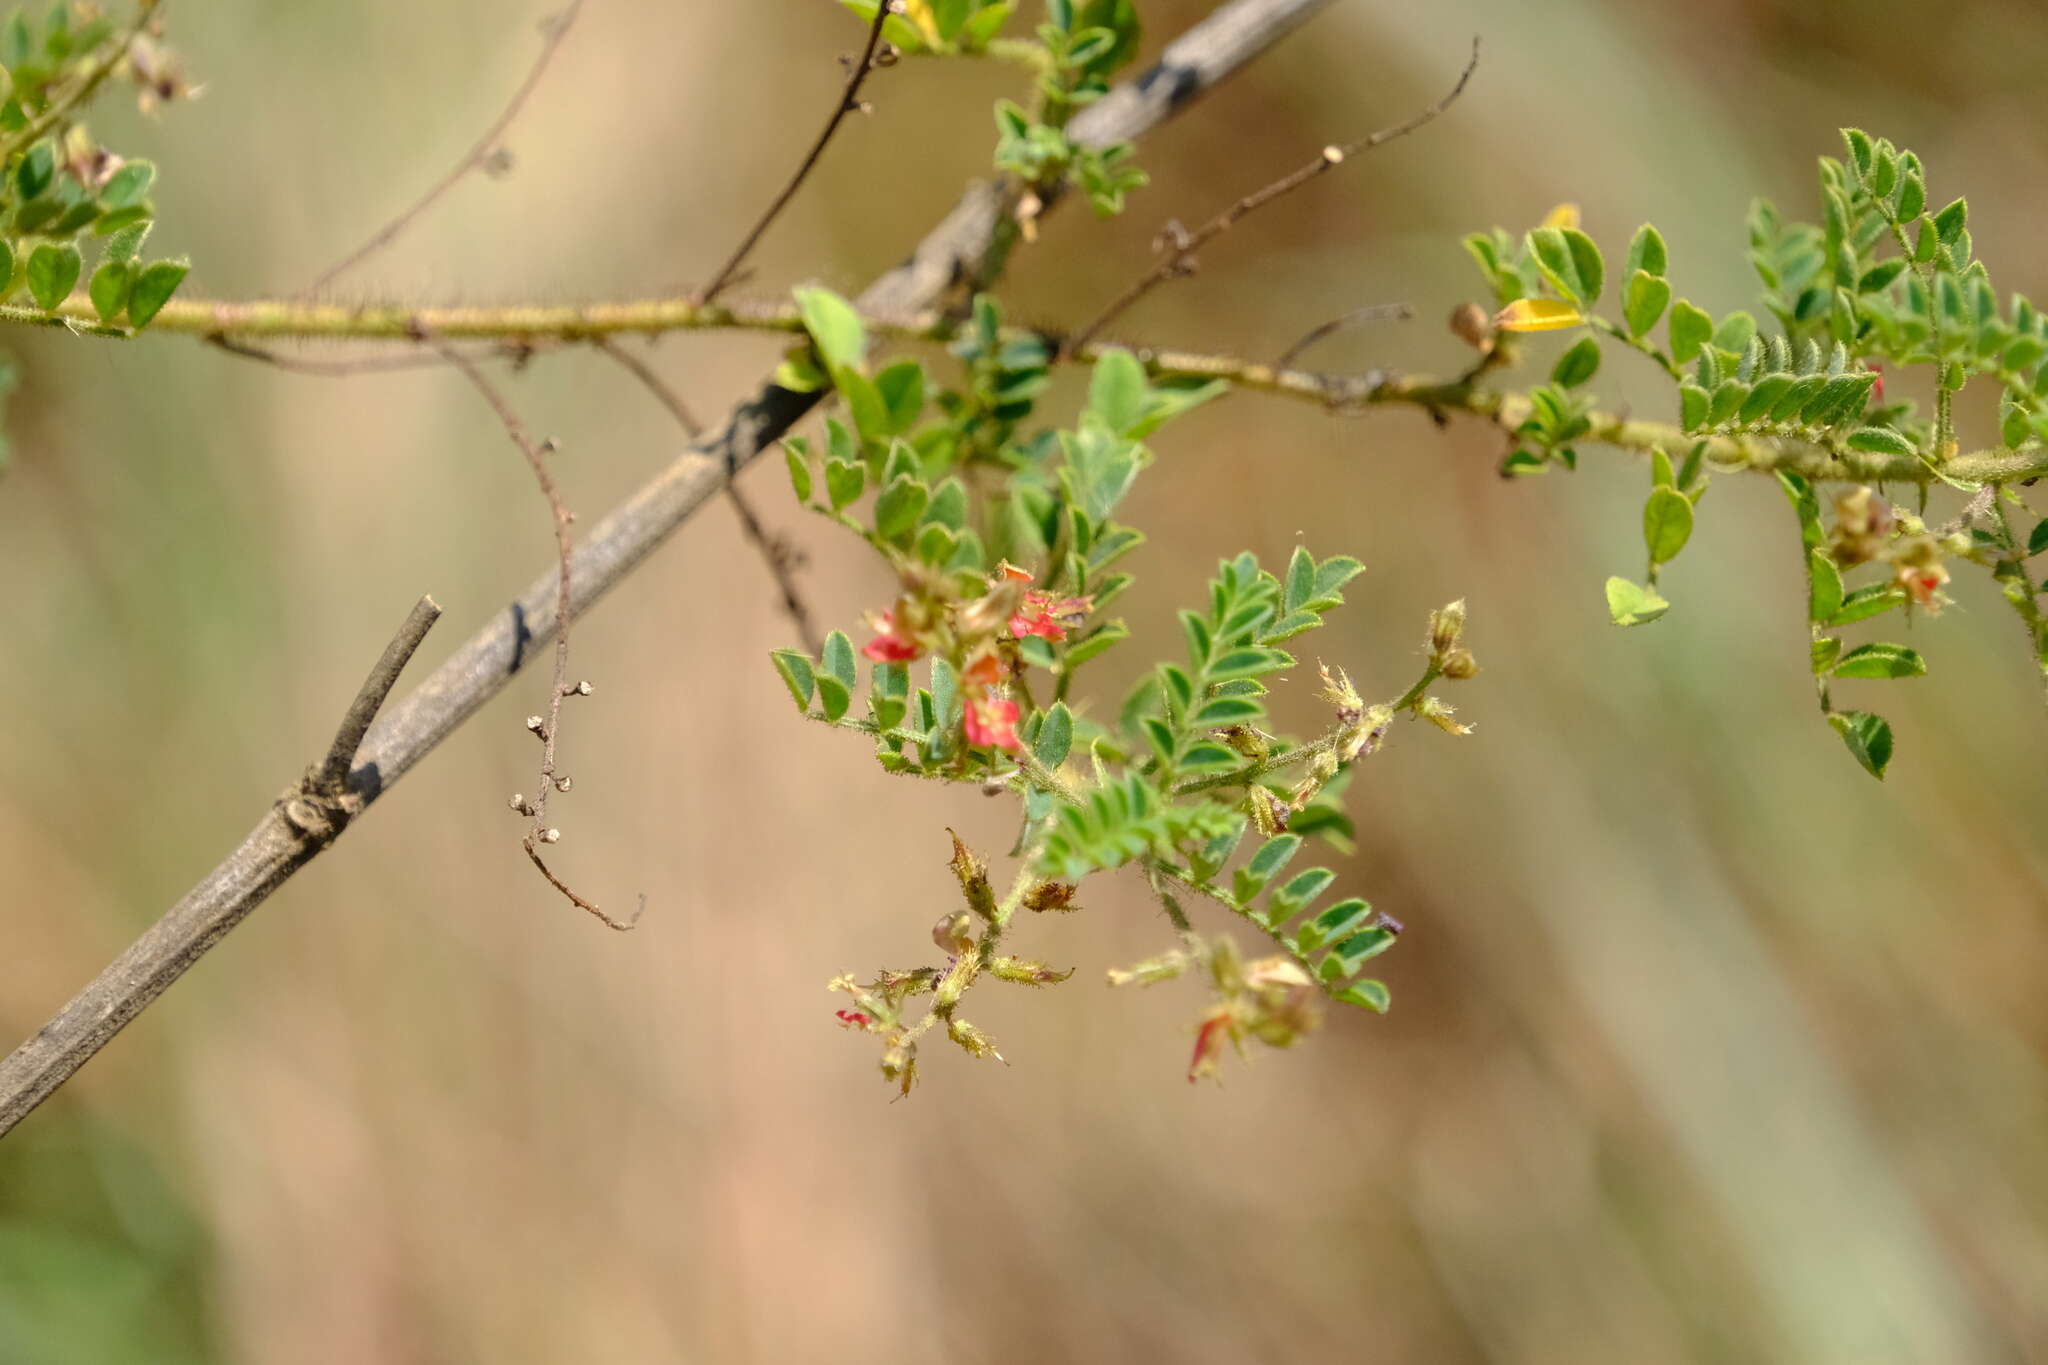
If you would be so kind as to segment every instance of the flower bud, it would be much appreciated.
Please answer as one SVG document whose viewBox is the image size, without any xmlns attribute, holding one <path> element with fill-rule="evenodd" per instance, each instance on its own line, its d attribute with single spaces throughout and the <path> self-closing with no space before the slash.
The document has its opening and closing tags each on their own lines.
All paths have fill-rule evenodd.
<svg viewBox="0 0 2048 1365">
<path fill-rule="evenodd" d="M 1440 671 L 1445 678 L 1452 680 L 1466 680 L 1476 675 L 1479 671 L 1476 659 L 1469 649 L 1458 647 L 1446 652 L 1440 666 Z"/>
<path fill-rule="evenodd" d="M 993 1058 L 999 1061 L 1004 1060 L 987 1034 L 975 1026 L 962 1020 L 955 1019 L 948 1022 L 948 1036 L 958 1045 L 977 1058 Z"/>
<path fill-rule="evenodd" d="M 957 834 L 949 829 L 954 851 L 949 866 L 956 875 L 969 908 L 985 920 L 993 922 L 997 908 L 995 899 L 987 874 L 986 864 L 966 847 Z"/>
<path fill-rule="evenodd" d="M 1107 974 L 1108 984 L 1118 986 L 1133 984 L 1148 985 L 1178 977 L 1193 963 L 1187 952 L 1175 950 L 1168 953 L 1142 961 L 1124 969 L 1110 969 Z"/>
<path fill-rule="evenodd" d="M 1466 620 L 1466 605 L 1463 598 L 1431 613 L 1429 624 L 1429 641 L 1431 654 L 1439 659 L 1459 643 Z"/>
<path fill-rule="evenodd" d="M 1036 986 L 1058 983 L 1073 976 L 1073 969 L 1062 972 L 1040 962 L 1006 956 L 996 956 L 989 962 L 989 971 L 1000 979 Z"/>
<path fill-rule="evenodd" d="M 882 1074 L 885 1079 L 898 1084 L 900 1095 L 907 1096 L 915 1082 L 916 1074 L 916 1047 L 914 1043 L 895 1042 L 885 1049 L 880 1064 Z"/>
<path fill-rule="evenodd" d="M 1449 328 L 1453 334 L 1483 355 L 1489 355 L 1496 345 L 1488 313 L 1477 304 L 1467 301 L 1454 310 L 1449 319 Z"/>
<path fill-rule="evenodd" d="M 1433 696 L 1427 696 L 1417 705 L 1418 714 L 1425 720 L 1452 735 L 1461 736 L 1471 734 L 1473 726 L 1457 722 L 1453 719 L 1454 709 Z"/>
</svg>

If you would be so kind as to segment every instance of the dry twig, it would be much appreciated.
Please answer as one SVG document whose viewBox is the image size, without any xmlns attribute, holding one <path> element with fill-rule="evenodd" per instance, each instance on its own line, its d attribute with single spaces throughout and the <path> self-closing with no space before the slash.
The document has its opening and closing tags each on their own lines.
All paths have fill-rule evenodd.
<svg viewBox="0 0 2048 1365">
<path fill-rule="evenodd" d="M 847 82 L 822 131 L 789 180 L 712 279 L 695 297 L 699 305 L 708 304 L 735 282 L 743 262 L 810 175 L 847 114 L 859 107 L 858 92 L 875 64 L 884 24 L 896 6 L 896 0 L 880 0 L 863 51 L 849 69 Z"/>
<path fill-rule="evenodd" d="M 814 656 L 820 655 L 824 644 L 795 578 L 796 563 L 793 551 L 781 537 L 768 530 L 735 480 L 727 484 L 725 492 L 739 519 L 743 532 L 776 582 L 785 614 L 789 617 L 806 649 Z M 609 338 L 600 336 L 591 343 L 631 373 L 675 418 L 691 441 L 701 438 L 702 428 L 677 393 L 646 363 Z"/>
<path fill-rule="evenodd" d="M 543 47 L 527 75 L 498 116 L 462 159 L 417 201 L 380 228 L 361 245 L 326 270 L 305 290 L 307 294 L 319 293 L 340 276 L 392 242 L 470 173 L 491 168 L 503 135 L 528 102 L 581 11 L 583 0 L 570 0 L 566 10 L 541 22 Z"/>
<path fill-rule="evenodd" d="M 555 447 L 552 440 L 536 443 L 507 399 L 470 358 L 454 348 L 436 343 L 440 352 L 482 396 L 526 460 L 549 509 L 558 560 L 554 670 L 547 714 L 530 718 L 526 726 L 542 740 L 538 793 L 531 799 L 515 795 L 512 808 L 531 817 L 531 826 L 522 844 L 529 858 L 550 884 L 575 905 L 616 931 L 635 928 L 647 904 L 643 893 L 631 918 L 619 919 L 575 891 L 553 872 L 539 851 L 541 845 L 559 841 L 560 832 L 546 824 L 548 802 L 553 792 L 567 790 L 568 780 L 557 774 L 557 753 L 562 705 L 569 695 L 589 696 L 593 689 L 589 682 L 568 683 L 572 603 L 572 515 L 566 507 L 545 460 Z"/>
<path fill-rule="evenodd" d="M 1075 334 L 1064 349 L 1070 355 L 1089 343 L 1110 323 L 1163 283 L 1192 274 L 1198 266 L 1197 252 L 1211 240 L 1232 228 L 1239 220 L 1311 182 L 1347 160 L 1419 129 L 1446 110 L 1463 93 L 1479 59 L 1479 41 L 1475 36 L 1471 56 L 1453 88 L 1447 94 L 1406 121 L 1349 144 L 1326 146 L 1316 159 L 1292 173 L 1236 201 L 1192 232 L 1170 221 L 1154 245 L 1160 256 L 1154 267 L 1128 287 Z"/>
<path fill-rule="evenodd" d="M 0 1135 L 8 1131 L 100 1049 L 279 886 L 341 835 L 349 822 L 380 794 L 387 776 L 374 760 L 360 762 L 364 737 L 399 675 L 442 611 L 431 598 L 421 598 L 399 628 L 348 707 L 324 758 L 278 798 L 255 828 L 228 857 L 23 1044 L 0 1062 Z"/>
</svg>

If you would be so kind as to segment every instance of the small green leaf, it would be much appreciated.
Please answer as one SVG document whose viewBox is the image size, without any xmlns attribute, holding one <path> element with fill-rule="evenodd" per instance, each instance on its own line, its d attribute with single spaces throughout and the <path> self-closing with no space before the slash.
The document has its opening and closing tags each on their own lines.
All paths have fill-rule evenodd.
<svg viewBox="0 0 2048 1365">
<path fill-rule="evenodd" d="M 857 676 L 853 652 L 850 641 L 843 632 L 835 630 L 828 635 L 824 645 L 820 676 L 829 676 L 838 680 L 850 691 L 856 683 Z"/>
<path fill-rule="evenodd" d="M 908 431 L 920 415 L 925 401 L 925 376 L 921 365 L 912 359 L 888 365 L 875 376 L 874 387 L 883 406 L 886 431 L 893 436 Z"/>
<path fill-rule="evenodd" d="M 1668 611 L 1670 604 L 1653 590 L 1619 577 L 1610 577 L 1606 584 L 1606 596 L 1612 622 L 1620 626 L 1634 626 L 1648 623 L 1657 619 Z"/>
<path fill-rule="evenodd" d="M 800 504 L 808 504 L 813 492 L 813 476 L 808 456 L 809 449 L 807 441 L 800 446 L 796 440 L 784 442 L 785 459 L 795 496 Z"/>
<path fill-rule="evenodd" d="M 89 285 L 89 295 L 96 312 L 103 322 L 111 323 L 122 311 L 126 304 L 131 283 L 132 269 L 126 262 L 106 262 L 94 272 Z"/>
<path fill-rule="evenodd" d="M 1586 234 L 1575 228 L 1539 227 L 1527 235 L 1528 247 L 1540 271 L 1566 301 L 1588 308 L 1599 299 L 1603 286 L 1604 268 L 1599 249 Z"/>
<path fill-rule="evenodd" d="M 1681 299 L 1672 305 L 1669 320 L 1669 335 L 1672 360 L 1677 364 L 1684 364 L 1696 357 L 1713 335 L 1713 323 L 1710 316 L 1687 300 Z"/>
<path fill-rule="evenodd" d="M 1669 487 L 1655 487 L 1645 504 L 1643 515 L 1643 534 L 1652 565 L 1661 565 L 1674 559 L 1682 550 L 1692 531 L 1694 519 L 1693 504 L 1686 496 Z"/>
<path fill-rule="evenodd" d="M 1561 387 L 1569 389 L 1583 385 L 1597 373 L 1601 358 L 1600 348 L 1592 335 L 1582 337 L 1560 356 L 1552 372 L 1552 381 Z"/>
<path fill-rule="evenodd" d="M 892 542 L 904 540 L 916 526 L 930 499 L 930 492 L 923 483 L 905 477 L 898 477 L 889 483 L 878 496 L 874 506 L 874 524 L 878 539 Z"/>
<path fill-rule="evenodd" d="M 1284 834 L 1268 841 L 1236 872 L 1233 883 L 1233 894 L 1241 907 L 1254 898 L 1295 854 L 1303 842 L 1301 836 Z"/>
<path fill-rule="evenodd" d="M 1834 676 L 1841 678 L 1894 679 L 1925 675 L 1927 669 L 1924 659 L 1916 651 L 1901 645 L 1880 642 L 1862 645 L 1846 653 L 1833 668 Z"/>
<path fill-rule="evenodd" d="M 1952 247 L 1956 246 L 1961 239 L 1965 227 L 1967 215 L 1967 204 L 1963 198 L 1958 198 L 1934 215 L 1933 222 L 1941 244 Z"/>
<path fill-rule="evenodd" d="M 858 371 L 864 361 L 866 341 L 864 326 L 856 310 L 841 296 L 823 287 L 807 286 L 796 289 L 794 293 L 803 322 L 829 369 L 846 368 Z"/>
<path fill-rule="evenodd" d="M 1340 1002 L 1363 1006 L 1383 1015 L 1390 1007 L 1390 996 L 1386 985 L 1375 979 L 1360 979 L 1333 993 L 1333 998 Z"/>
<path fill-rule="evenodd" d="M 1892 583 L 1880 583 L 1859 588 L 1847 594 L 1838 610 L 1828 617 L 1824 624 L 1830 627 L 1840 627 L 1873 617 L 1902 604 L 1905 600 L 1903 593 Z"/>
<path fill-rule="evenodd" d="M 1631 274 L 1624 298 L 1623 310 L 1629 336 L 1640 337 L 1647 333 L 1662 315 L 1672 296 L 1669 282 L 1640 269 Z"/>
<path fill-rule="evenodd" d="M 1845 593 L 1843 581 L 1838 566 L 1822 549 L 1809 550 L 1809 620 L 1818 623 L 1831 623 L 1843 605 Z"/>
<path fill-rule="evenodd" d="M 146 326 L 170 300 L 189 272 L 189 262 L 181 260 L 160 260 L 152 263 L 137 274 L 130 289 L 128 311 L 131 324 L 138 329 Z"/>
<path fill-rule="evenodd" d="M 46 243 L 36 247 L 29 257 L 26 277 L 29 290 L 38 305 L 46 311 L 54 311 L 69 295 L 78 280 L 82 267 L 82 259 L 77 249 L 69 243 Z"/>
<path fill-rule="evenodd" d="M 1893 734 L 1888 722 L 1875 714 L 1851 711 L 1830 713 L 1828 721 L 1841 736 L 1852 755 L 1873 776 L 1882 780 L 1893 755 Z"/>
<path fill-rule="evenodd" d="M 1676 477 L 1669 455 L 1661 445 L 1653 447 L 1651 454 L 1651 463 L 1653 487 L 1672 488 L 1676 486 Z"/>
<path fill-rule="evenodd" d="M 53 144 L 46 139 L 36 143 L 23 157 L 15 171 L 15 185 L 20 198 L 24 201 L 35 199 L 47 190 L 54 179 L 56 160 Z"/>
<path fill-rule="evenodd" d="M 1263 707 L 1249 697 L 1214 697 L 1203 703 L 1187 722 L 1189 729 L 1210 729 L 1238 723 L 1263 715 Z"/>
<path fill-rule="evenodd" d="M 1917 452 L 1911 442 L 1901 433 L 1886 427 L 1865 427 L 1849 434 L 1844 443 L 1851 449 L 1866 452 L 1898 456 L 1914 456 Z"/>
<path fill-rule="evenodd" d="M 1115 347 L 1104 352 L 1097 360 L 1091 375 L 1088 410 L 1101 418 L 1112 431 L 1122 436 L 1138 424 L 1144 414 L 1148 383 L 1143 367 L 1129 351 Z"/>
<path fill-rule="evenodd" d="M 1066 758 L 1070 750 L 1073 734 L 1073 717 L 1064 702 L 1059 702 L 1046 712 L 1033 746 L 1035 757 L 1049 769 L 1057 768 Z"/>
<path fill-rule="evenodd" d="M 141 202 L 155 179 L 156 169 L 153 163 L 147 160 L 139 159 L 126 162 L 107 181 L 100 191 L 99 200 L 101 205 L 110 210 L 130 207 Z"/>
<path fill-rule="evenodd" d="M 833 459 L 826 462 L 825 473 L 828 498 L 834 511 L 842 510 L 858 498 L 864 490 L 866 478 L 865 466 L 857 462 Z"/>
<path fill-rule="evenodd" d="M 1693 432 L 1705 425 L 1711 404 L 1711 395 L 1703 388 L 1693 383 L 1682 383 L 1680 387 L 1680 425 L 1685 432 Z"/>
<path fill-rule="evenodd" d="M 1637 231 L 1631 241 L 1626 260 L 1625 273 L 1632 275 L 1638 270 L 1654 277 L 1664 277 L 1668 266 L 1668 256 L 1665 242 L 1660 231 L 1646 222 Z"/>
<path fill-rule="evenodd" d="M 807 712 L 814 692 L 814 676 L 810 659 L 802 652 L 792 649 L 782 649 L 771 652 L 771 660 L 795 700 L 800 712 Z"/>
</svg>

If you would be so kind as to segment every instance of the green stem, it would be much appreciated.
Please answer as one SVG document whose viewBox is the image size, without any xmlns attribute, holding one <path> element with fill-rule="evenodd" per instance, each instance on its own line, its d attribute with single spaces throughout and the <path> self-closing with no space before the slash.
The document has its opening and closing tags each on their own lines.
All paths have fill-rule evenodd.
<svg viewBox="0 0 2048 1365">
<path fill-rule="evenodd" d="M 446 341 L 495 341 L 516 357 L 553 343 L 578 343 L 611 336 L 698 330 L 743 330 L 802 335 L 803 322 L 792 304 L 733 301 L 701 306 L 686 298 L 653 298 L 577 305 L 419 308 L 385 304 L 353 306 L 271 299 L 239 302 L 174 298 L 151 323 L 149 331 L 244 340 L 377 340 L 414 345 L 431 336 Z M 1793 436 L 1699 435 L 1673 425 L 1594 411 L 1586 440 L 1648 457 L 1652 450 L 1706 443 L 1705 459 L 1721 472 L 1790 470 L 1814 481 L 1927 483 L 1940 476 L 1977 484 L 2003 484 L 2048 476 L 2048 447 L 2037 443 L 2014 449 L 1995 448 L 1956 456 L 1935 473 L 1921 455 L 1893 456 L 1840 449 Z M 1513 430 L 1528 414 L 1527 395 L 1480 388 L 1468 380 L 1375 371 L 1345 375 L 1282 368 L 1225 355 L 1136 347 L 1154 378 L 1221 379 L 1248 391 L 1310 402 L 1344 414 L 1384 406 L 1409 406 L 1435 415 L 1464 414 Z M 59 326 L 84 334 L 131 338 L 133 331 L 100 325 L 88 299 L 74 295 L 49 314 L 24 305 L 0 305 L 0 324 Z M 869 335 L 899 342 L 949 342 L 957 324 L 936 312 L 905 319 L 864 318 Z M 1090 362 L 1116 346 L 1106 341 L 1080 347 L 1074 358 Z"/>
</svg>

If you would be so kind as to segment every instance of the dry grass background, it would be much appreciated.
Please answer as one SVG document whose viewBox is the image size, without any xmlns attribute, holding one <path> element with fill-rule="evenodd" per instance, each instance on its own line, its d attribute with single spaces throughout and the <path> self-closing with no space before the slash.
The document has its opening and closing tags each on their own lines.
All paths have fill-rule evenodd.
<svg viewBox="0 0 2048 1365">
<path fill-rule="evenodd" d="M 1983 581 L 1915 633 L 1935 672 L 1882 692 L 1902 753 L 1884 786 L 1868 782 L 1811 713 L 1788 518 L 1766 480 L 1724 479 L 1668 584 L 1677 609 L 1651 631 L 1607 628 L 1599 583 L 1635 565 L 1642 470 L 1601 451 L 1576 475 L 1503 486 L 1488 432 L 1393 412 L 1350 421 L 1241 396 L 1171 428 L 1131 514 L 1153 532 L 1126 615 L 1156 641 L 1221 553 L 1354 552 L 1370 569 L 1316 651 L 1383 689 L 1406 681 L 1428 607 L 1468 595 L 1483 677 L 1459 689 L 1472 740 L 1406 730 L 1353 784 L 1361 842 L 1343 877 L 1411 927 L 1386 969 L 1397 1003 L 1198 1089 L 1181 1081 L 1195 992 L 1109 993 L 1100 972 L 1164 941 L 1137 888 L 1105 885 L 1079 920 L 1025 928 L 1027 949 L 1080 969 L 1067 986 L 979 1004 L 1012 1066 L 934 1053 L 915 1097 L 890 1105 L 867 1042 L 832 1028 L 827 977 L 917 959 L 948 892 L 943 825 L 996 841 L 999 812 L 878 773 L 858 745 L 800 727 L 765 662 L 788 634 L 725 509 L 715 505 L 580 627 L 577 667 L 601 692 L 571 715 L 563 865 L 598 897 L 651 896 L 644 928 L 615 938 L 548 894 L 521 858 L 503 796 L 529 780 L 536 678 L 511 688 L 0 1148 L 0 1356 L 11 1362 L 900 1361 L 2048 1361 L 2048 913 L 2043 724 L 2014 625 Z M 488 412 L 449 374 L 328 381 L 279 375 L 171 338 L 129 346 L 18 334 L 13 468 L 1 489 L 0 1025 L 21 1036 L 198 875 L 320 747 L 366 664 L 418 592 L 448 607 L 443 650 L 548 561 L 544 512 Z M 1812 159 L 1854 122 L 1921 150 L 1943 195 L 1969 189 L 1978 248 L 2004 286 L 2047 292 L 2048 131 L 2037 98 L 2048 20 L 2029 2 L 1881 3 L 1350 0 L 1142 149 L 1155 183 L 1117 224 L 1063 213 L 1018 268 L 1010 296 L 1030 319 L 1073 321 L 1142 268 L 1150 235 L 1434 95 L 1480 31 L 1488 51 L 1472 93 L 1446 118 L 1251 221 L 1126 325 L 1133 337 L 1267 354 L 1338 308 L 1406 299 L 1423 319 L 1330 342 L 1328 363 L 1455 364 L 1437 319 L 1475 290 L 1456 235 L 1575 200 L 1610 251 L 1646 216 L 1665 228 L 1683 290 L 1717 310 L 1747 301 L 1741 217 L 1752 192 L 1813 212 Z M 470 185 L 349 289 L 439 299 L 575 298 L 678 285 L 709 269 L 801 151 L 858 27 L 824 0 L 593 2 L 512 140 L 515 174 Z M 173 7 L 206 98 L 155 125 L 105 120 L 164 164 L 162 241 L 195 257 L 192 290 L 234 297 L 295 289 L 459 155 L 532 55 L 531 5 L 363 3 Z M 809 277 L 850 292 L 896 257 L 986 162 L 996 68 L 898 67 L 758 258 L 764 289 Z M 558 433 L 571 505 L 596 513 L 676 448 L 664 415 L 600 356 L 536 364 L 514 391 L 535 428 Z M 838 624 L 888 594 L 878 569 L 790 506 L 768 461 L 747 483 L 811 552 L 810 592 Z M 654 352 L 676 387 L 712 415 L 773 363 L 772 340 L 685 335 Z M 1207 6 L 1145 0 L 1149 52 Z M 1643 404 L 1667 401 L 1615 357 L 1608 374 Z"/>
</svg>

